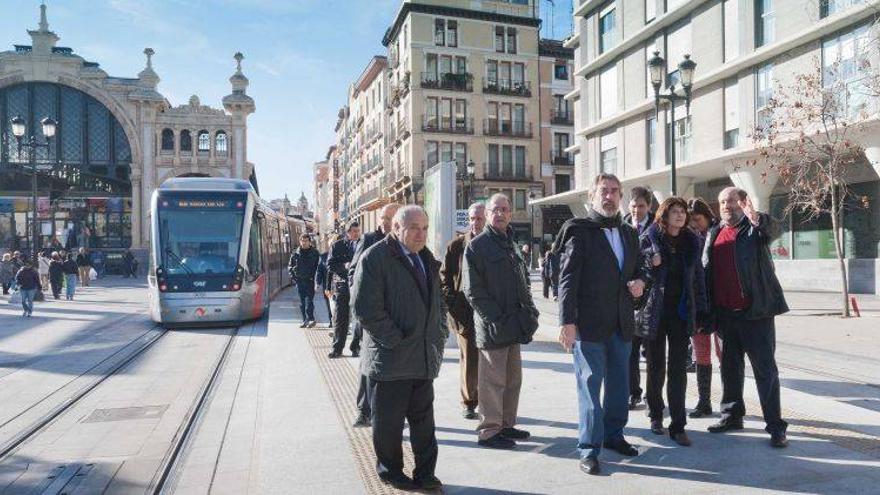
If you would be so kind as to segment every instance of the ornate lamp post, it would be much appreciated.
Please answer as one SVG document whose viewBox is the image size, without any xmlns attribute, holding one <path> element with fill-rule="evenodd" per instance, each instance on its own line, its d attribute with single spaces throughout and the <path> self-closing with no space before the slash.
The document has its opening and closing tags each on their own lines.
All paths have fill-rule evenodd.
<svg viewBox="0 0 880 495">
<path fill-rule="evenodd" d="M 51 140 L 55 135 L 57 128 L 57 123 L 53 119 L 46 117 L 41 120 L 41 124 L 42 132 L 46 139 L 46 143 L 41 143 L 37 141 L 36 135 L 32 134 L 30 136 L 24 137 L 27 131 L 26 120 L 19 116 L 15 116 L 10 122 L 13 135 L 16 138 L 19 157 L 21 159 L 22 151 L 23 147 L 27 147 L 29 151 L 29 155 L 28 160 L 31 165 L 32 175 L 32 233 L 31 256 L 35 264 L 37 261 L 37 254 L 39 247 L 39 230 L 37 220 L 37 174 L 38 168 L 36 160 L 36 152 L 38 148 L 45 148 L 48 150 L 51 146 Z"/>
<path fill-rule="evenodd" d="M 690 55 L 686 54 L 678 66 L 679 78 L 685 95 L 675 94 L 675 80 L 666 74 L 666 84 L 668 88 L 668 93 L 660 94 L 660 88 L 663 78 L 666 61 L 659 55 L 659 51 L 655 51 L 653 56 L 648 62 L 649 75 L 654 89 L 656 122 L 659 122 L 659 111 L 662 100 L 670 102 L 671 118 L 671 134 L 670 138 L 671 156 L 670 190 L 673 196 L 677 195 L 676 168 L 676 142 L 675 135 L 676 131 L 675 110 L 675 104 L 680 101 L 684 101 L 686 106 L 686 115 L 689 115 L 693 77 L 696 63 L 690 59 Z"/>
<path fill-rule="evenodd" d="M 458 179 L 462 181 L 462 192 L 461 197 L 463 205 L 460 208 L 468 208 L 470 204 L 470 194 L 473 188 L 473 184 L 475 179 L 475 171 L 476 167 L 473 160 L 469 160 L 467 164 L 465 165 L 464 170 L 459 170 L 458 175 Z"/>
</svg>

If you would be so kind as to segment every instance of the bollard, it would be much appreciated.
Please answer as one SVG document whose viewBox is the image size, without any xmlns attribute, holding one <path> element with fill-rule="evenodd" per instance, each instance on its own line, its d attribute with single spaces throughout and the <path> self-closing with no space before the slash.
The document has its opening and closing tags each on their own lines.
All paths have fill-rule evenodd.
<svg viewBox="0 0 880 495">
<path fill-rule="evenodd" d="M 856 317 L 861 317 L 860 312 L 858 304 L 856 298 L 853 296 L 850 297 L 851 304 L 855 313 Z"/>
</svg>

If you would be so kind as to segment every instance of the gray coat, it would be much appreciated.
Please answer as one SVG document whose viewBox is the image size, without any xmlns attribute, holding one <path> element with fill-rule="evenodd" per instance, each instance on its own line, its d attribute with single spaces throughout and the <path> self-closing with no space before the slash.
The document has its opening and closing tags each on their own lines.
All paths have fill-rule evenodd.
<svg viewBox="0 0 880 495">
<path fill-rule="evenodd" d="M 462 291 L 475 312 L 475 326 L 476 346 L 481 349 L 498 349 L 514 344 L 528 344 L 538 328 L 538 314 L 529 287 L 528 270 L 515 245 L 510 239 L 513 232 L 509 230 L 506 238 L 493 230 L 489 226 L 472 240 L 465 250 L 462 271 Z"/>
<path fill-rule="evenodd" d="M 0 260 L 0 284 L 9 284 L 13 281 L 17 271 L 13 261 L 9 260 L 5 261 Z"/>
<path fill-rule="evenodd" d="M 419 255 L 427 271 L 428 293 L 424 293 L 420 287 L 414 267 L 393 235 L 389 235 L 365 251 L 358 261 L 352 285 L 352 311 L 364 329 L 361 359 L 361 373 L 379 381 L 388 381 L 414 379 L 433 379 L 438 376 L 448 331 L 440 288 L 439 263 L 426 247 Z"/>
</svg>

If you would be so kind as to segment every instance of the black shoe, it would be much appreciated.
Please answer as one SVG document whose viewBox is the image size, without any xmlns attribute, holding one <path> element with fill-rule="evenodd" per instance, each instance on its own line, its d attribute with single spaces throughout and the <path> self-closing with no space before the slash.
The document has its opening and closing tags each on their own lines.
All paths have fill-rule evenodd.
<svg viewBox="0 0 880 495">
<path fill-rule="evenodd" d="M 308 321 L 303 321 L 299 327 L 300 328 L 307 328 L 308 326 Z"/>
<path fill-rule="evenodd" d="M 718 422 L 710 426 L 706 429 L 712 433 L 721 433 L 736 430 L 742 430 L 744 427 L 742 418 L 735 418 L 731 416 L 722 417 L 722 419 Z"/>
<path fill-rule="evenodd" d="M 666 433 L 663 424 L 662 420 L 651 420 L 650 426 L 651 432 L 657 435 L 662 435 Z"/>
<path fill-rule="evenodd" d="M 604 442 L 604 447 L 615 451 L 622 455 L 632 457 L 639 455 L 639 451 L 624 439 L 620 439 L 613 443 L 609 442 Z"/>
<path fill-rule="evenodd" d="M 307 328 L 312 328 L 316 326 L 316 321 L 314 320 L 310 320 L 307 325 Z"/>
<path fill-rule="evenodd" d="M 712 416 L 713 412 L 711 405 L 703 403 L 698 403 L 692 412 L 690 412 L 688 416 L 691 418 L 699 418 L 707 416 Z"/>
<path fill-rule="evenodd" d="M 511 427 L 509 428 L 505 428 L 501 430 L 500 434 L 507 438 L 514 440 L 524 440 L 529 438 L 531 434 L 527 431 Z"/>
<path fill-rule="evenodd" d="M 462 417 L 465 419 L 472 420 L 476 420 L 480 419 L 480 418 L 479 414 L 475 411 L 475 408 L 468 407 L 462 410 Z"/>
<path fill-rule="evenodd" d="M 342 355 L 342 353 L 334 350 L 328 354 L 328 358 L 333 359 L 340 358 Z"/>
<path fill-rule="evenodd" d="M 636 409 L 642 402 L 642 398 L 639 396 L 633 396 L 630 398 L 629 405 L 629 409 L 632 410 Z"/>
<path fill-rule="evenodd" d="M 358 350 L 352 350 L 352 357 L 356 357 L 355 358 L 359 357 L 360 351 Z"/>
<path fill-rule="evenodd" d="M 414 479 L 414 483 L 418 485 L 422 490 L 426 490 L 430 491 L 437 490 L 441 489 L 443 485 L 441 481 L 434 475 L 429 476 L 424 478 Z"/>
<path fill-rule="evenodd" d="M 478 440 L 478 445 L 495 449 L 502 449 L 509 450 L 515 448 L 516 444 L 513 440 L 499 433 L 490 438 Z"/>
<path fill-rule="evenodd" d="M 770 443 L 772 447 L 777 448 L 784 448 L 788 446 L 788 442 L 787 437 L 785 432 L 775 432 L 771 434 Z"/>
<path fill-rule="evenodd" d="M 380 476 L 380 480 L 384 483 L 393 487 L 399 490 L 410 491 L 418 490 L 421 487 L 415 483 L 411 478 L 400 472 L 399 474 Z"/>
<path fill-rule="evenodd" d="M 352 425 L 354 428 L 371 427 L 371 418 L 363 414 L 359 414 L 355 421 Z"/>
<path fill-rule="evenodd" d="M 595 475 L 599 474 L 601 470 L 598 459 L 592 456 L 588 457 L 582 458 L 579 464 L 580 469 L 587 474 L 591 475 Z"/>
</svg>

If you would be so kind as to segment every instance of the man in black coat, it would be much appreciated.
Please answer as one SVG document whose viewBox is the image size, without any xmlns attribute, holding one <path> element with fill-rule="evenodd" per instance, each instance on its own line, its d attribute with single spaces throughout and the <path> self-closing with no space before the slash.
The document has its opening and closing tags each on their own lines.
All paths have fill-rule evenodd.
<svg viewBox="0 0 880 495">
<path fill-rule="evenodd" d="M 645 285 L 644 265 L 635 229 L 621 220 L 619 210 L 622 198 L 620 182 L 615 175 L 599 173 L 593 185 L 591 207 L 586 218 L 569 220 L 562 228 L 560 244 L 565 247 L 560 278 L 559 301 L 561 327 L 559 341 L 567 351 L 574 349 L 574 364 L 578 387 L 579 415 L 579 432 L 578 449 L 581 456 L 580 469 L 589 474 L 596 474 L 600 471 L 598 457 L 602 447 L 610 448 L 626 456 L 638 456 L 638 451 L 624 439 L 623 430 L 628 420 L 630 342 L 634 331 L 634 298 L 641 298 Z M 604 403 L 600 402 L 600 392 L 604 381 Z"/>
<path fill-rule="evenodd" d="M 776 447 L 787 447 L 786 431 L 788 424 L 781 418 L 780 385 L 775 357 L 775 316 L 787 312 L 788 308 L 781 286 L 776 278 L 769 245 L 781 233 L 778 224 L 768 215 L 756 211 L 745 191 L 729 186 L 718 195 L 722 222 L 709 230 L 705 244 L 703 256 L 709 300 L 718 330 L 723 339 L 722 354 L 722 418 L 718 423 L 709 427 L 710 432 L 717 433 L 742 429 L 745 410 L 743 398 L 744 376 L 744 355 L 748 355 L 754 374 L 767 431 L 771 436 L 771 446 Z"/>
<path fill-rule="evenodd" d="M 332 244 L 328 260 L 328 269 L 332 278 L 332 288 L 335 307 L 333 323 L 334 329 L 333 349 L 329 355 L 330 359 L 341 357 L 349 329 L 350 315 L 349 265 L 352 260 L 357 243 L 360 238 L 360 224 L 352 221 L 348 226 L 344 237 Z M 356 334 L 352 340 L 350 348 L 354 357 L 360 354 L 360 339 Z"/>
<path fill-rule="evenodd" d="M 310 236 L 304 233 L 299 238 L 300 245 L 290 256 L 288 268 L 290 275 L 297 287 L 302 318 L 301 328 L 310 328 L 315 326 L 314 310 L 315 276 L 319 262 L 319 253 L 312 245 Z"/>
</svg>

